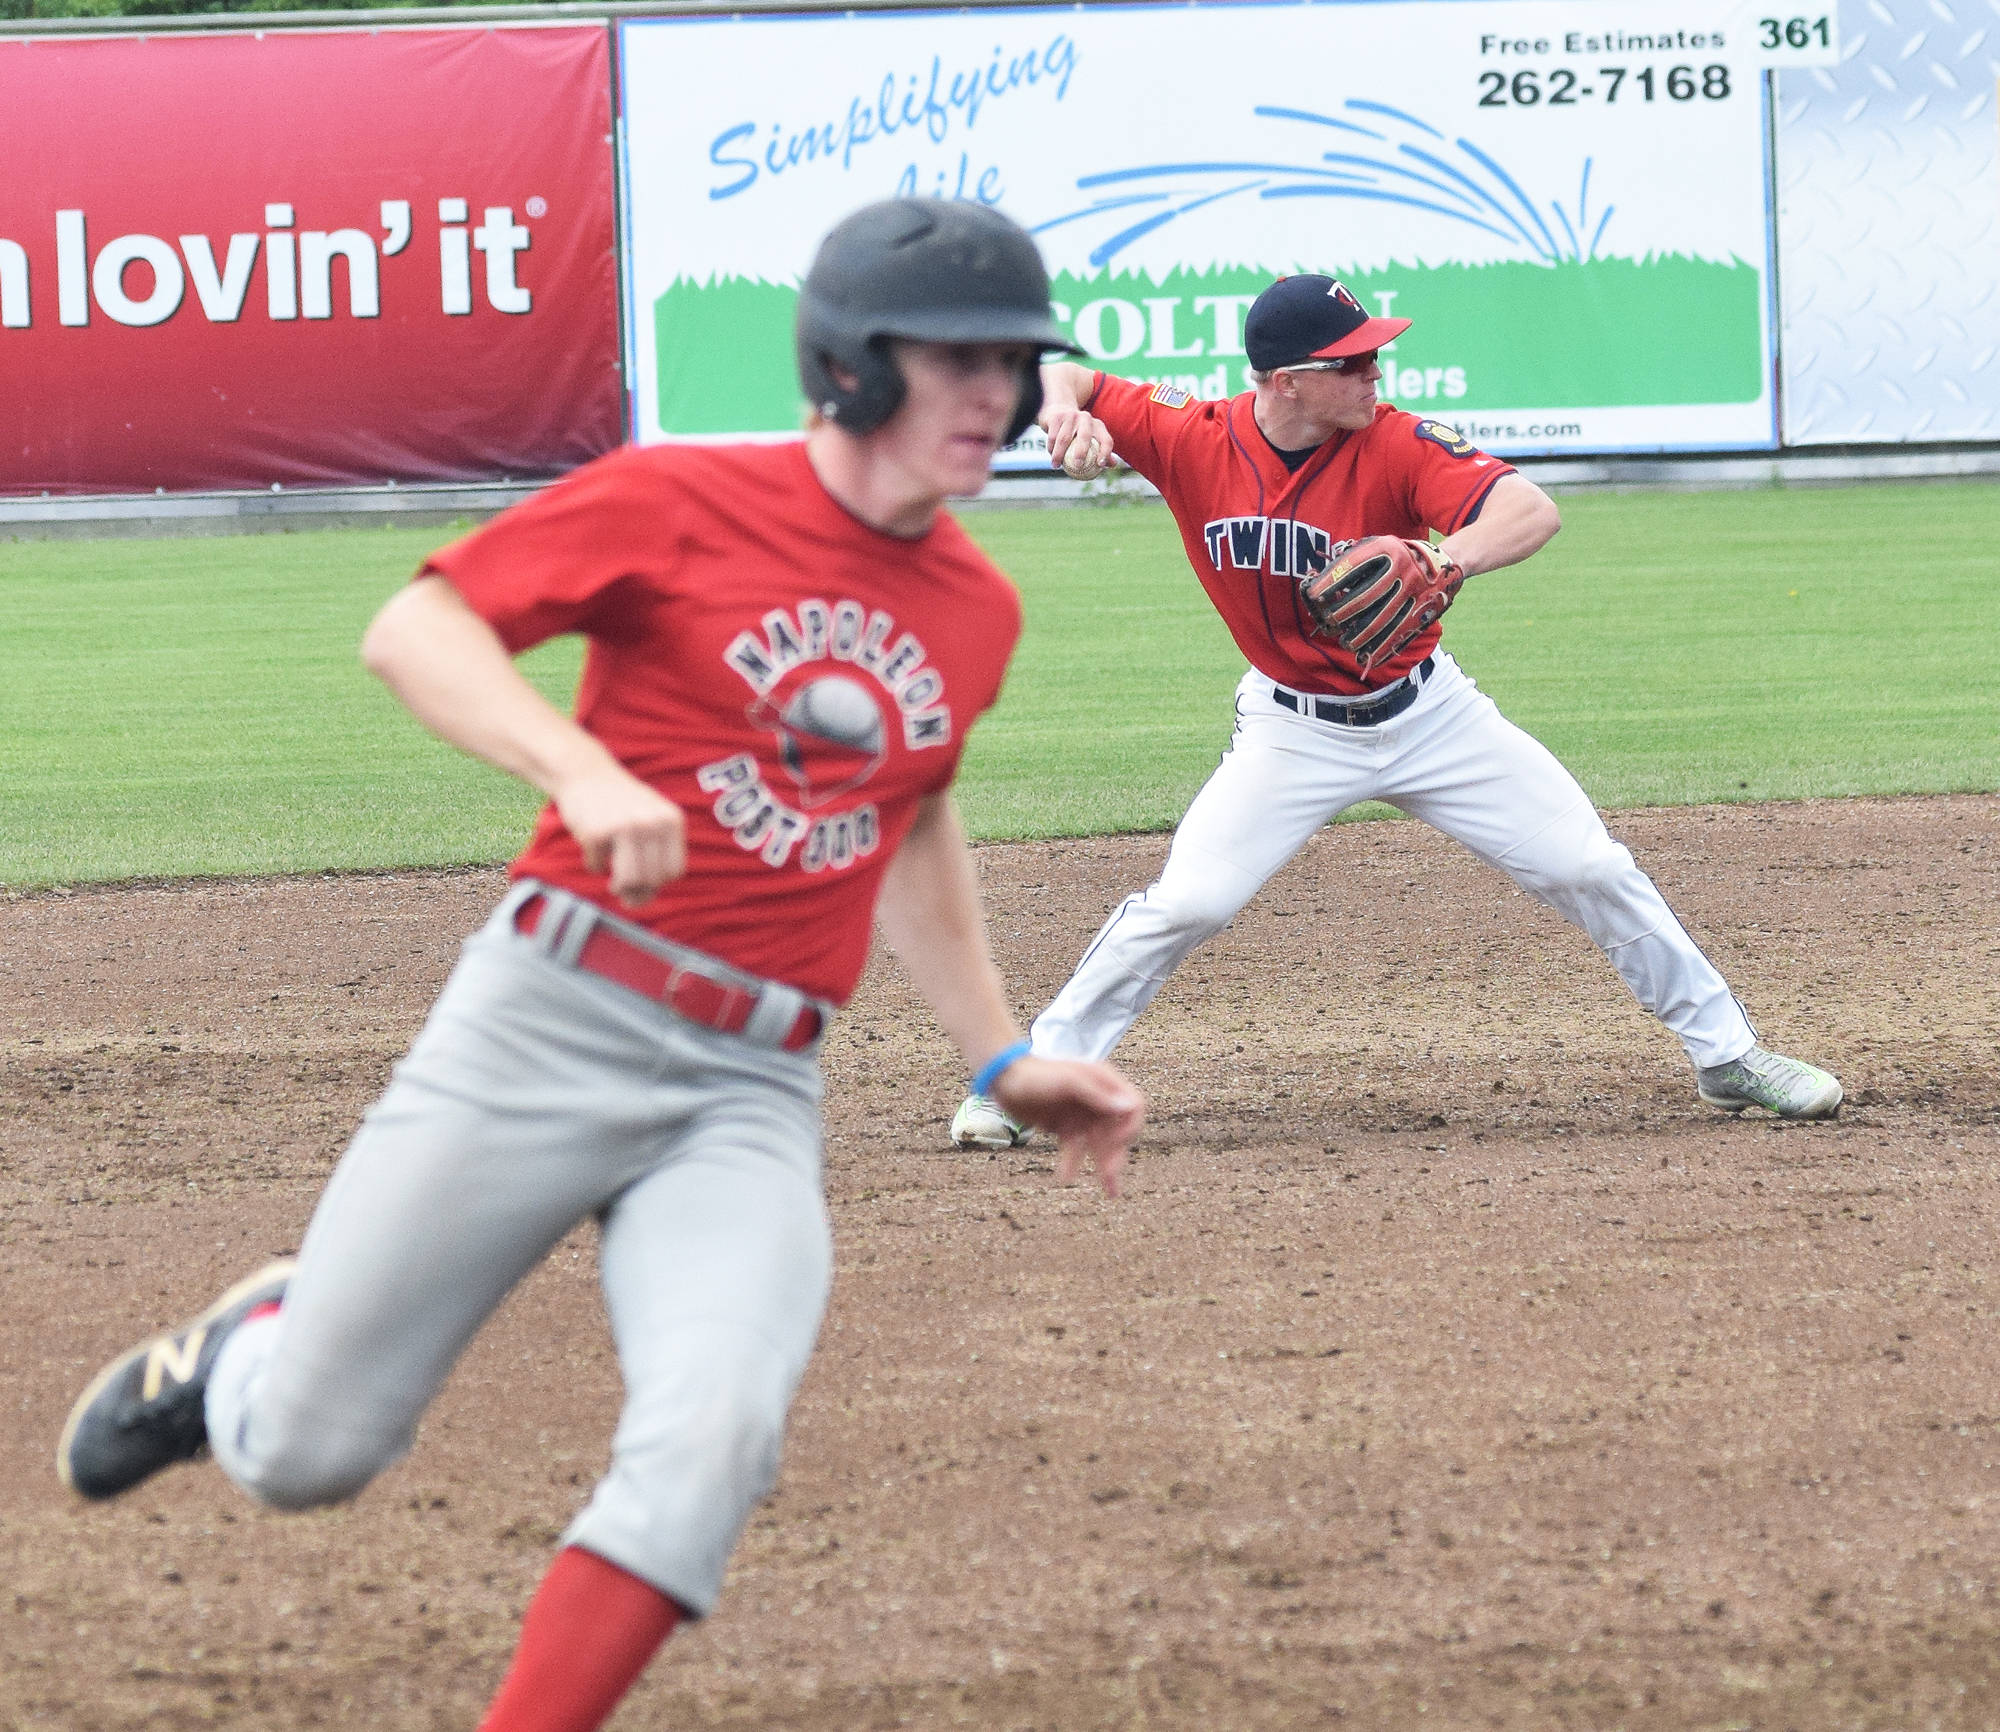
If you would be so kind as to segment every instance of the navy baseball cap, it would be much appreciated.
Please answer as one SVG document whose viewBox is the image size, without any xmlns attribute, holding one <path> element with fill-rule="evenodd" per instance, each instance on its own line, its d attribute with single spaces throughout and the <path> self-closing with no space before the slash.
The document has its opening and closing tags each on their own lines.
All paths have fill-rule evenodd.
<svg viewBox="0 0 2000 1732">
<path fill-rule="evenodd" d="M 1249 364 L 1259 372 L 1269 372 L 1311 360 L 1344 357 L 1382 348 L 1411 327 L 1411 319 L 1371 317 L 1356 297 L 1339 280 L 1323 275 L 1306 274 L 1279 278 L 1258 296 L 1245 318 L 1244 339 Z"/>
</svg>

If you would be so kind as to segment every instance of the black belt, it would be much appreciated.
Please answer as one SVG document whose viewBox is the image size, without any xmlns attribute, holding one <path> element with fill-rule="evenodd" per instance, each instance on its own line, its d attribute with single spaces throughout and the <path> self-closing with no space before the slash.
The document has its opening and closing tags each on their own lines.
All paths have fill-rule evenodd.
<svg viewBox="0 0 2000 1732">
<path fill-rule="evenodd" d="M 1362 727 L 1377 725 L 1403 713 L 1417 700 L 1421 683 L 1432 675 L 1435 659 L 1433 655 L 1417 665 L 1399 685 L 1383 696 L 1349 701 L 1322 696 L 1298 693 L 1274 684 L 1273 698 L 1280 706 L 1323 722 Z"/>
</svg>

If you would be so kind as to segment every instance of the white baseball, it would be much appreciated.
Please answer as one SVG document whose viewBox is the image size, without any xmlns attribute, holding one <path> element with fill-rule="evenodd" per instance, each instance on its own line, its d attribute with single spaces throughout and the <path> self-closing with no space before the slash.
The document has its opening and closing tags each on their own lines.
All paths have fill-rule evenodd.
<svg viewBox="0 0 2000 1732">
<path fill-rule="evenodd" d="M 1106 455 L 1095 438 L 1079 434 L 1069 444 L 1062 462 L 1063 471 L 1072 478 L 1080 480 L 1094 479 L 1104 472 Z"/>
</svg>

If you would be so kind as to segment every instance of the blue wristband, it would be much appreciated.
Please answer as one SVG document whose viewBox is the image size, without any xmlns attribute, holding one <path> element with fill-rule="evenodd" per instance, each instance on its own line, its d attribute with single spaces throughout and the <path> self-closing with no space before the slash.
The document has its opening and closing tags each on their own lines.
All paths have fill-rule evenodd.
<svg viewBox="0 0 2000 1732">
<path fill-rule="evenodd" d="M 987 1096 L 1000 1077 L 1018 1060 L 1031 1054 L 1033 1044 L 1026 1039 L 1005 1048 L 988 1061 L 972 1080 L 971 1091 L 976 1096 Z"/>
</svg>

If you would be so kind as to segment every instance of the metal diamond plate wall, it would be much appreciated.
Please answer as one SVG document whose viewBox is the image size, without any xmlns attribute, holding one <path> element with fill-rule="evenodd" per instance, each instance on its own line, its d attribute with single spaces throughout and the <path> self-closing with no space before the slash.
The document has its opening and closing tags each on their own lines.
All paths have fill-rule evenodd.
<svg viewBox="0 0 2000 1732">
<path fill-rule="evenodd" d="M 1785 445 L 1982 440 L 2000 437 L 2000 48 L 2000 0 L 1844 0 L 1841 12 L 1842 64 L 1836 69 L 1775 74 L 1782 436 Z"/>
</svg>

